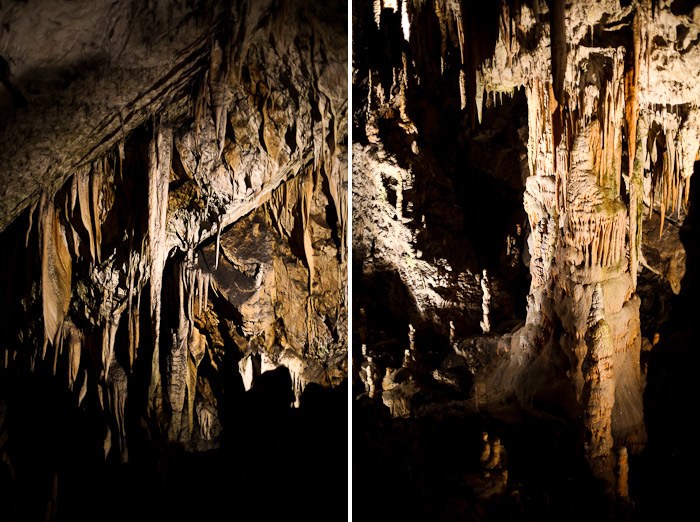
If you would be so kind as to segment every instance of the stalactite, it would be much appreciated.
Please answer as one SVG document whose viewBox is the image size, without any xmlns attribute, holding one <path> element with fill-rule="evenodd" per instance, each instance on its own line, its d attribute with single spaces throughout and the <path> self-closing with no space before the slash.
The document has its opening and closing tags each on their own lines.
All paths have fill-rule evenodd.
<svg viewBox="0 0 700 522">
<path fill-rule="evenodd" d="M 46 348 L 49 341 L 57 351 L 62 338 L 62 325 L 67 313 L 70 302 L 72 273 L 72 261 L 68 246 L 65 229 L 54 206 L 53 198 L 44 193 L 41 198 L 40 209 L 40 236 L 41 250 L 42 296 L 45 338 L 42 353 L 43 358 L 46 354 Z"/>
<path fill-rule="evenodd" d="M 377 28 L 378 30 L 381 26 L 381 16 L 382 4 L 382 0 L 373 0 L 373 8 L 374 20 Z"/>
<path fill-rule="evenodd" d="M 297 354 L 289 350 L 285 350 L 280 357 L 279 363 L 287 368 L 290 374 L 292 382 L 292 390 L 294 394 L 294 400 L 293 405 L 296 409 L 301 405 L 301 397 L 306 386 L 306 380 L 304 376 L 304 362 Z"/>
<path fill-rule="evenodd" d="M 329 158 L 326 166 L 323 171 L 324 172 L 328 183 L 330 196 L 335 208 L 338 221 L 338 233 L 340 241 L 340 247 L 341 261 L 344 261 L 346 256 L 347 232 L 347 170 L 341 168 L 337 155 L 337 151 L 329 152 Z"/>
<path fill-rule="evenodd" d="M 260 370 L 261 374 L 266 372 L 275 370 L 278 366 L 265 352 L 261 352 L 261 366 Z"/>
<path fill-rule="evenodd" d="M 646 158 L 651 175 L 651 183 L 645 196 L 649 204 L 649 212 L 653 211 L 657 206 L 661 216 L 659 231 L 659 237 L 663 234 L 666 217 L 675 213 L 679 217 L 685 210 L 685 200 L 687 192 L 687 175 L 692 172 L 695 157 L 693 153 L 688 154 L 686 147 L 692 152 L 695 148 L 698 137 L 698 131 L 693 121 L 696 117 L 692 110 L 684 118 L 672 107 L 657 107 L 649 116 L 651 123 L 654 127 L 649 138 L 651 145 L 650 153 Z M 686 162 L 690 161 L 690 167 Z"/>
<path fill-rule="evenodd" d="M 611 56 L 611 64 L 612 76 L 605 84 L 604 93 L 604 99 L 600 101 L 602 120 L 600 124 L 601 128 L 600 141 L 595 163 L 595 167 L 601 187 L 605 189 L 612 198 L 618 197 L 620 192 L 620 183 L 622 148 L 622 131 L 620 123 L 623 119 L 626 106 L 625 99 L 624 48 L 618 48 Z"/>
<path fill-rule="evenodd" d="M 204 406 L 200 403 L 196 410 L 197 418 L 199 426 L 199 434 L 202 440 L 210 440 L 212 437 L 211 430 L 215 416 L 209 407 Z"/>
<path fill-rule="evenodd" d="M 344 348 L 342 306 L 336 304 L 345 289 L 348 180 L 344 164 L 347 160 L 346 49 L 332 43 L 335 35 L 323 28 L 328 9 L 304 15 L 308 5 L 281 12 L 310 23 L 301 32 L 284 26 L 283 16 L 275 11 L 281 5 L 259 6 L 247 1 L 178 22 L 176 33 L 186 26 L 187 37 L 199 34 L 171 65 L 168 53 L 160 53 L 167 75 L 144 68 L 149 84 L 144 91 L 101 92 L 111 81 L 102 81 L 100 66 L 93 101 L 105 109 L 76 119 L 75 135 L 68 136 L 59 163 L 47 156 L 48 169 L 36 169 L 38 183 L 55 190 L 72 170 L 73 175 L 52 198 L 45 196 L 38 214 L 30 213 L 26 242 L 37 227 L 41 251 L 41 282 L 31 281 L 33 263 L 17 297 L 27 316 L 17 328 L 20 345 L 35 347 L 43 322 L 32 319 L 36 306 L 44 307 L 45 365 L 41 361 L 41 347 L 35 353 L 21 354 L 17 362 L 40 360 L 36 371 L 59 371 L 80 406 L 94 420 L 104 421 L 108 426 L 98 434 L 105 453 L 126 460 L 126 411 L 142 427 L 135 426 L 136 437 L 145 436 L 159 448 L 167 431 L 192 452 L 220 445 L 217 378 L 224 372 L 220 335 L 227 327 L 237 341 L 259 335 L 270 357 L 262 355 L 262 368 L 277 367 L 277 346 L 302 355 L 291 364 L 296 404 L 306 384 L 306 358 L 333 365 L 308 371 L 309 378 L 324 385 L 337 382 L 343 365 L 331 360 Z M 263 297 L 242 304 L 230 293 L 208 304 L 209 274 L 213 266 L 222 278 L 235 269 Z M 225 227 L 251 225 L 261 247 L 258 267 L 230 249 Z M 406 71 L 413 66 L 405 55 L 393 78 L 403 98 L 411 78 Z M 262 207 L 271 193 L 269 209 L 282 238 L 273 237 L 259 222 Z M 414 6 L 408 2 L 395 2 L 407 40 Z M 15 347 L 0 347 L 0 364 L 21 368 L 15 363 Z M 236 329 L 229 319 L 221 320 L 219 305 L 230 299 Z M 216 261 L 211 263 L 209 245 L 199 244 L 216 233 Z M 248 315 L 260 313 L 261 331 L 250 332 Z M 308 342 L 304 345 L 304 310 L 294 308 L 294 302 L 306 302 Z M 147 396 L 139 381 L 151 367 Z M 197 417 L 203 440 L 191 437 Z M 147 312 L 141 309 L 142 292 L 148 286 Z M 181 9 L 160 13 L 170 23 Z M 227 113 L 235 90 L 237 115 Z M 27 200 L 37 193 L 36 184 L 27 186 Z M 141 325 L 153 337 L 143 344 Z M 179 291 L 179 302 L 161 303 Z M 171 158 L 176 138 L 179 156 Z M 206 359 L 206 375 L 197 375 Z M 91 144 L 78 143 L 90 133 Z M 127 390 L 139 393 L 127 399 Z M 246 52 L 250 40 L 256 47 Z"/>
<path fill-rule="evenodd" d="M 127 270 L 127 299 L 128 315 L 129 363 L 129 369 L 132 370 L 137 356 L 137 350 L 140 344 L 140 316 L 141 288 L 142 282 L 137 279 L 137 275 L 141 275 L 145 273 L 143 246 L 140 252 L 132 252 L 129 260 L 129 264 Z"/>
<path fill-rule="evenodd" d="M 28 225 L 27 230 L 25 234 L 25 248 L 28 248 L 29 242 L 30 237 L 33 226 L 34 220 L 34 216 L 38 203 L 39 202 L 35 202 L 34 204 L 30 206 L 28 213 Z"/>
<path fill-rule="evenodd" d="M 483 100 L 484 96 L 484 84 L 483 73 L 480 68 L 476 72 L 476 92 L 475 94 L 476 100 L 477 123 L 482 123 Z"/>
<path fill-rule="evenodd" d="M 220 221 L 217 225 L 216 243 L 215 252 L 215 264 L 214 269 L 216 270 L 218 269 L 219 259 L 220 247 L 221 227 L 221 222 Z"/>
<path fill-rule="evenodd" d="M 621 205 L 609 204 L 611 208 L 606 212 L 591 212 L 587 210 L 570 210 L 568 225 L 565 231 L 564 239 L 574 250 L 590 252 L 590 256 L 584 258 L 586 266 L 608 267 L 616 264 L 624 257 L 625 247 L 624 239 L 627 221 L 626 209 Z"/>
<path fill-rule="evenodd" d="M 551 115 L 556 108 L 556 101 L 554 100 L 552 88 L 550 82 L 543 82 L 535 77 L 526 87 L 528 106 L 528 123 L 530 130 L 528 137 L 528 156 L 531 167 L 530 175 L 547 176 L 555 176 L 555 149 Z"/>
<path fill-rule="evenodd" d="M 409 0 L 401 0 L 401 24 L 404 40 L 408 43 L 410 40 L 410 20 L 408 10 L 408 6 Z"/>
<path fill-rule="evenodd" d="M 74 224 L 75 216 L 75 208 L 77 204 L 78 189 L 77 188 L 77 175 L 72 175 L 70 182 L 70 191 L 65 201 L 65 213 L 66 219 L 70 228 L 70 232 L 72 240 L 73 251 L 76 257 L 79 257 L 80 253 L 80 244 L 81 242 L 79 233 Z"/>
<path fill-rule="evenodd" d="M 309 272 L 309 293 L 311 293 L 315 272 L 315 264 L 313 250 L 313 246 L 311 241 L 310 220 L 310 215 L 312 204 L 314 189 L 314 182 L 312 174 L 309 172 L 303 177 L 302 186 L 301 203 L 300 207 L 302 219 L 303 241 L 304 251 Z"/>
<path fill-rule="evenodd" d="M 461 69 L 459 74 L 460 96 L 460 109 L 463 110 L 466 108 L 467 104 L 466 81 L 466 77 L 463 69 Z M 479 122 L 480 120 L 480 114 L 479 116 Z"/>
<path fill-rule="evenodd" d="M 628 133 L 628 159 L 629 191 L 629 238 L 630 260 L 630 272 L 632 279 L 632 287 L 636 290 L 637 280 L 638 262 L 641 244 L 642 206 L 643 198 L 639 197 L 642 189 L 642 142 L 646 142 L 646 132 L 645 123 L 639 123 L 639 105 L 638 100 L 641 40 L 640 15 L 635 11 L 632 25 L 633 43 L 633 60 L 631 69 L 626 72 L 625 79 L 625 90 L 626 94 L 625 111 Z M 638 129 L 643 132 L 638 135 Z"/>
<path fill-rule="evenodd" d="M 90 182 L 90 173 L 89 168 L 83 168 L 76 173 L 77 184 L 78 204 L 80 208 L 80 215 L 83 228 L 87 231 L 88 237 L 88 244 L 92 262 L 97 263 L 97 257 L 95 233 L 95 226 L 91 211 Z"/>
<path fill-rule="evenodd" d="M 126 434 L 126 420 L 125 415 L 128 390 L 128 379 L 126 373 L 122 367 L 115 361 L 112 365 L 107 383 L 107 394 L 109 411 L 114 419 L 117 430 L 117 437 L 118 447 L 120 454 L 120 460 L 123 464 L 128 461 L 128 452 Z M 108 453 L 110 448 L 105 451 Z"/>
<path fill-rule="evenodd" d="M 161 127 L 156 130 L 149 146 L 148 227 L 150 267 L 150 298 L 151 320 L 153 331 L 153 354 L 151 370 L 151 380 L 149 390 L 149 396 L 152 403 L 151 407 L 157 407 L 158 397 L 160 393 L 160 340 L 162 275 L 166 260 L 167 253 L 166 242 L 166 232 L 169 182 L 172 145 L 172 129 Z"/>
<path fill-rule="evenodd" d="M 207 293 L 209 282 L 209 276 L 196 267 L 194 260 L 194 250 L 186 252 L 186 258 L 177 265 L 178 301 L 178 322 L 176 330 L 173 332 L 171 348 L 167 358 L 168 362 L 168 380 L 167 393 L 172 412 L 169 436 L 173 441 L 181 435 L 183 417 L 186 417 L 188 438 L 192 433 L 195 417 L 194 404 L 199 364 L 203 358 L 206 350 L 206 339 L 195 326 L 195 313 L 201 314 L 202 306 L 206 307 Z"/>
<path fill-rule="evenodd" d="M 82 404 L 82 403 L 87 395 L 88 387 L 88 374 L 86 370 L 85 369 L 83 373 L 84 375 L 80 391 L 79 392 L 78 400 L 77 402 L 79 408 Z"/>
<path fill-rule="evenodd" d="M 108 378 L 110 369 L 114 356 L 116 336 L 121 317 L 121 313 L 116 310 L 114 314 L 103 318 L 102 333 L 102 346 L 101 351 L 102 375 L 106 382 Z"/>
<path fill-rule="evenodd" d="M 232 95 L 231 83 L 232 49 L 234 42 L 224 42 L 224 47 L 223 49 L 219 41 L 215 38 L 212 43 L 210 55 L 210 65 L 208 73 L 208 85 L 209 89 L 212 114 L 214 124 L 219 156 L 222 154 L 225 145 L 226 131 L 226 122 L 228 114 L 228 107 L 231 103 Z"/>
<path fill-rule="evenodd" d="M 551 49 L 552 75 L 553 94 L 560 105 L 564 103 L 564 85 L 567 63 L 566 21 L 565 16 L 565 2 L 562 0 L 553 0 L 552 5 L 550 23 Z"/>
<path fill-rule="evenodd" d="M 81 346 L 83 341 L 82 334 L 78 328 L 73 323 L 70 319 L 66 319 L 63 324 L 63 333 L 64 341 L 67 345 L 68 365 L 68 384 L 70 389 L 73 390 L 80 369 L 81 359 Z"/>
<path fill-rule="evenodd" d="M 101 263 L 101 255 L 102 235 L 101 230 L 103 206 L 102 191 L 105 176 L 104 173 L 104 161 L 97 160 L 92 165 L 90 177 L 90 203 L 92 211 L 92 224 L 94 228 L 95 254 L 97 263 Z"/>
</svg>

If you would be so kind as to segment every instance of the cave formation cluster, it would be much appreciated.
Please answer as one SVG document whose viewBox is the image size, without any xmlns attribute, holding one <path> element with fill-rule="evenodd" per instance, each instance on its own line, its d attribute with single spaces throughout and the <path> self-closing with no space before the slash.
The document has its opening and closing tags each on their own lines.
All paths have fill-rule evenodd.
<svg viewBox="0 0 700 522">
<path fill-rule="evenodd" d="M 353 261 L 355 268 L 354 352 L 360 400 L 364 392 L 387 407 L 395 418 L 434 418 L 439 410 L 506 418 L 508 409 L 576 424 L 577 444 L 591 473 L 608 498 L 628 502 L 628 455 L 641 453 L 647 441 L 644 400 L 647 352 L 659 341 L 658 328 L 665 312 L 648 304 L 680 293 L 687 258 L 679 234 L 688 212 L 691 180 L 700 145 L 700 93 L 696 79 L 700 58 L 700 9 L 685 1 L 513 1 L 481 2 L 375 0 L 354 3 L 353 80 Z M 412 351 L 411 364 L 400 358 L 404 347 Z"/>
</svg>

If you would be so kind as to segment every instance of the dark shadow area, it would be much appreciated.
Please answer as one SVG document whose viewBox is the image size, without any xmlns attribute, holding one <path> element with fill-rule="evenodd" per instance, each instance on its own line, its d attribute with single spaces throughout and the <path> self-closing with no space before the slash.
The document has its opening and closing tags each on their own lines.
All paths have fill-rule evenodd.
<svg viewBox="0 0 700 522">
<path fill-rule="evenodd" d="M 130 448 L 141 445 L 141 451 L 133 451 L 129 464 L 119 464 L 111 458 L 105 463 L 100 441 L 104 439 L 104 419 L 89 402 L 78 409 L 74 398 L 56 378 L 49 375 L 27 375 L 16 379 L 0 369 L 0 403 L 7 405 L 4 426 L 8 443 L 3 449 L 11 458 L 14 480 L 9 479 L 10 470 L 0 462 L 0 513 L 3 521 L 43 520 L 48 510 L 55 509 L 56 521 L 120 521 L 132 519 L 172 520 L 213 520 L 244 519 L 269 520 L 280 517 L 293 517 L 305 520 L 343 520 L 347 512 L 347 387 L 343 385 L 331 390 L 310 384 L 305 392 L 299 410 L 291 408 L 291 378 L 284 367 L 261 375 L 250 393 L 231 391 L 230 410 L 224 422 L 225 442 L 223 448 L 203 453 L 189 453 L 176 446 L 158 446 L 147 440 L 130 441 Z"/>
<path fill-rule="evenodd" d="M 353 422 L 353 480 L 354 512 L 359 521 L 370 518 L 415 521 L 423 520 L 450 521 L 581 521 L 600 520 L 601 514 L 610 513 L 610 507 L 598 482 L 592 477 L 581 454 L 577 427 L 554 420 L 537 419 L 522 413 L 517 417 L 506 421 L 475 414 L 462 414 L 444 409 L 432 416 L 407 419 L 392 419 L 387 408 L 364 397 L 355 402 Z M 499 437 L 507 451 L 508 488 L 505 494 L 484 499 L 474 492 L 490 482 L 489 475 L 480 464 L 481 435 L 485 430 L 492 437 Z"/>
<path fill-rule="evenodd" d="M 648 441 L 645 449 L 630 469 L 631 495 L 637 500 L 639 520 L 680 520 L 694 510 L 697 485 L 695 474 L 698 458 L 694 415 L 700 396 L 697 385 L 697 369 L 700 362 L 697 310 L 699 305 L 698 270 L 700 258 L 700 163 L 696 162 L 691 180 L 689 211 L 681 229 L 681 240 L 686 250 L 686 272 L 681 284 L 681 293 L 673 299 L 669 320 L 661 326 L 659 343 L 653 348 L 648 361 L 647 383 L 644 398 L 645 422 L 648 434 Z"/>
</svg>

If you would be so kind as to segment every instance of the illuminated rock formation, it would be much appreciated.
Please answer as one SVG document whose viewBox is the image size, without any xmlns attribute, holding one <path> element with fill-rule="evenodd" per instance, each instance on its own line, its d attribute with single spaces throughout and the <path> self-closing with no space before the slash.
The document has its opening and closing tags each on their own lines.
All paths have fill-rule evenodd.
<svg viewBox="0 0 700 522">
<path fill-rule="evenodd" d="M 355 110 L 353 242 L 363 281 L 361 306 L 390 305 L 386 292 L 403 304 L 387 313 L 385 322 L 409 323 L 446 353 L 441 369 L 426 368 L 439 384 L 447 383 L 446 371 L 456 371 L 455 354 L 474 379 L 465 410 L 492 411 L 497 416 L 515 400 L 519 407 L 536 415 L 552 413 L 583 421 L 578 434 L 589 468 L 611 497 L 627 498 L 627 471 L 619 472 L 619 448 L 636 455 L 646 444 L 643 401 L 645 379 L 640 368 L 642 344 L 641 297 L 649 294 L 649 272 L 678 295 L 685 272 L 685 252 L 678 235 L 687 211 L 691 178 L 700 145 L 698 110 L 700 95 L 692 72 L 700 62 L 699 11 L 682 2 L 619 1 L 462 3 L 437 0 L 426 2 L 377 0 L 372 6 L 362 1 L 356 11 L 363 46 L 355 45 L 355 86 L 362 99 Z M 510 209 L 480 202 L 510 188 L 521 190 L 525 220 L 503 227 L 499 222 Z M 524 315 L 508 315 L 520 256 L 530 272 Z M 503 240 L 499 260 L 487 259 L 488 233 Z M 387 350 L 388 327 L 376 328 L 374 356 Z M 434 412 L 422 403 L 420 413 Z"/>
</svg>

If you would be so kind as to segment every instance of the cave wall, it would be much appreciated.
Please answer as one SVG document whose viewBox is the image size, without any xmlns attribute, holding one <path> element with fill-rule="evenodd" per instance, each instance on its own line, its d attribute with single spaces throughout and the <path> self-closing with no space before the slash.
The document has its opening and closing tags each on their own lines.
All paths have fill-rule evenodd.
<svg viewBox="0 0 700 522">
<path fill-rule="evenodd" d="M 3 418 L 21 419 L 22 401 L 14 393 L 35 379 L 46 393 L 56 389 L 65 399 L 56 409 L 90 419 L 90 454 L 108 462 L 140 461 L 169 443 L 195 453 L 216 449 L 236 438 L 225 434 L 243 393 L 279 378 L 289 383 L 280 396 L 282 404 L 303 407 L 307 385 L 328 389 L 342 385 L 347 369 L 347 15 L 345 3 L 271 2 L 62 2 L 8 2 L 0 8 L 3 72 L 0 169 L 1 241 L 11 253 L 2 260 L 3 311 L 2 337 Z M 13 441 L 23 432 L 18 419 L 4 426 L 1 448 L 9 470 L 24 458 Z M 49 494 L 48 518 L 56 516 L 56 492 Z"/>
</svg>

